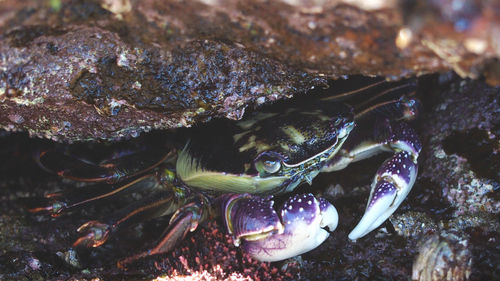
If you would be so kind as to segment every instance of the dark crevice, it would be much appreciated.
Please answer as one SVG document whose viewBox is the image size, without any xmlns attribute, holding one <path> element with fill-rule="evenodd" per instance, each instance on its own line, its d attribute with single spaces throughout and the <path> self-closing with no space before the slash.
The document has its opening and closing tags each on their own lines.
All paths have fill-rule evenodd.
<svg viewBox="0 0 500 281">
<path fill-rule="evenodd" d="M 443 142 L 443 148 L 446 154 L 456 154 L 467 159 L 467 161 L 471 166 L 471 168 L 478 176 L 495 180 L 500 183 L 500 164 L 499 141 L 494 134 L 482 129 L 475 128 L 463 132 L 453 131 Z"/>
</svg>

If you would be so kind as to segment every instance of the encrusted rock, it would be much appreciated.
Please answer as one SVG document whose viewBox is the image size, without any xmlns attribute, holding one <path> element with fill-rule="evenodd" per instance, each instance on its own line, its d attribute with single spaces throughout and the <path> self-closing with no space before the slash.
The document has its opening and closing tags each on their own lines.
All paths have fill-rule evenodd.
<svg viewBox="0 0 500 281">
<path fill-rule="evenodd" d="M 242 1 L 186 1 L 182 3 L 168 3 L 160 0 L 128 1 L 91 0 L 27 1 L 6 0 L 0 3 L 0 129 L 29 131 L 31 135 L 62 141 L 94 140 L 99 139 L 111 140 L 136 136 L 143 131 L 187 126 L 216 117 L 241 118 L 246 108 L 305 92 L 314 87 L 324 87 L 327 78 L 337 78 L 352 74 L 377 75 L 392 79 L 453 69 L 462 76 L 476 78 L 485 73 L 491 83 L 498 83 L 499 21 L 497 4 L 488 2 L 449 7 L 446 1 L 431 1 L 425 5 L 397 5 L 397 1 L 368 5 L 362 1 L 348 1 L 356 6 L 337 1 L 284 1 L 280 2 Z"/>
<path fill-rule="evenodd" d="M 469 280 L 471 269 L 472 261 L 470 252 L 467 248 L 468 244 L 468 240 L 455 240 L 442 237 L 438 235 L 433 235 L 424 239 L 424 243 L 420 246 L 419 253 L 413 265 L 412 279 L 422 281 L 436 281 L 440 280 L 455 281 L 462 281 Z"/>
<path fill-rule="evenodd" d="M 496 127 L 500 122 L 498 111 L 500 92 L 500 87 L 489 87 L 482 82 L 466 80 L 464 81 L 456 80 L 446 86 L 447 90 L 441 92 L 425 122 L 434 126 L 425 126 L 424 135 L 428 136 L 428 146 L 423 151 L 424 165 L 429 168 L 424 170 L 419 176 L 430 180 L 441 188 L 442 194 L 455 209 L 456 216 L 466 213 L 475 213 L 481 211 L 498 214 L 500 210 L 500 201 L 493 196 L 500 187 L 500 176 L 498 172 L 500 167 L 499 135 Z"/>
<path fill-rule="evenodd" d="M 166 50 L 153 46 L 145 48 L 127 44 L 114 33 L 100 28 L 75 25 L 63 29 L 37 26 L 25 27 L 8 32 L 0 43 L 0 57 L 6 70 L 0 73 L 0 125 L 7 130 L 27 130 L 33 135 L 59 140 L 118 139 L 124 137 L 136 136 L 142 131 L 161 128 L 172 128 L 190 125 L 197 121 L 205 121 L 215 117 L 241 118 L 247 106 L 256 105 L 301 93 L 317 86 L 326 86 L 326 80 L 310 76 L 306 73 L 289 67 L 275 60 L 264 57 L 239 45 L 215 40 L 200 40 L 188 42 L 182 47 Z"/>
</svg>

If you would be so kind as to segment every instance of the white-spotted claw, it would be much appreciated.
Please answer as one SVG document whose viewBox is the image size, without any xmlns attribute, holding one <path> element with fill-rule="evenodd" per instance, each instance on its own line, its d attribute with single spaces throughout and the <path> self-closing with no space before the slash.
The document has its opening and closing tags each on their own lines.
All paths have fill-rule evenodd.
<svg viewBox="0 0 500 281">
<path fill-rule="evenodd" d="M 410 191 L 416 179 L 417 173 L 417 165 L 415 164 L 411 152 L 403 151 L 395 154 L 383 163 L 379 169 L 372 184 L 370 197 L 368 201 L 365 213 L 357 226 L 353 229 L 349 235 L 349 239 L 354 240 L 364 236 L 382 224 L 396 210 L 406 197 Z"/>
<path fill-rule="evenodd" d="M 317 199 L 311 194 L 300 194 L 294 196 L 286 201 L 277 213 L 279 214 L 279 219 L 276 223 L 283 225 L 283 231 L 275 231 L 262 236 L 258 239 L 252 239 L 237 229 L 232 229 L 233 233 L 241 233 L 242 235 L 234 238 L 241 240 L 241 247 L 254 258 L 261 261 L 277 261 L 286 259 L 310 251 L 318 246 L 328 238 L 329 232 L 323 228 L 328 228 L 331 232 L 337 227 L 338 221 L 338 213 L 334 206 L 326 200 L 322 198 Z M 244 221 L 255 217 L 252 210 L 248 209 L 245 214 L 241 213 L 237 218 L 233 217 L 233 220 Z M 265 204 L 267 208 L 272 207 L 272 204 Z M 257 232 L 252 229 L 251 233 Z M 258 202 L 258 199 L 252 202 Z"/>
</svg>

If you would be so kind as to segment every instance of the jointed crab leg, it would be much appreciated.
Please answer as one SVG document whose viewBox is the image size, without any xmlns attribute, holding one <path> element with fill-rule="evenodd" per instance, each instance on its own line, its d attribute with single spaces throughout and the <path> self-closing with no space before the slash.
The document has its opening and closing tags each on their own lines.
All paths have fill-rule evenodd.
<svg viewBox="0 0 500 281">
<path fill-rule="evenodd" d="M 110 197 L 115 195 L 133 192 L 139 189 L 154 188 L 157 184 L 157 175 L 153 174 L 145 175 L 125 184 L 116 184 L 112 185 L 99 183 L 95 185 L 85 187 L 84 190 L 80 189 L 75 189 L 67 191 L 48 194 L 44 197 L 49 198 L 51 202 L 48 206 L 30 209 L 31 212 L 36 212 L 45 211 L 50 213 L 53 217 L 57 217 L 63 213 L 75 208 L 80 208 L 92 202 Z"/>
<path fill-rule="evenodd" d="M 97 247 L 105 243 L 111 234 L 124 227 L 156 217 L 173 214 L 168 227 L 163 234 L 159 243 L 154 247 L 148 250 L 120 261 L 117 266 L 124 268 L 127 264 L 144 257 L 164 253 L 170 251 L 187 233 L 196 229 L 199 223 L 205 219 L 207 215 L 206 208 L 206 200 L 202 195 L 195 193 L 191 195 L 187 195 L 183 189 L 172 186 L 172 190 L 166 190 L 157 192 L 122 209 L 114 213 L 100 221 L 89 221 L 78 228 L 78 231 L 85 234 L 74 242 L 73 246 Z"/>
<path fill-rule="evenodd" d="M 46 197 L 55 201 L 46 207 L 32 209 L 33 212 L 47 211 L 56 216 L 72 208 L 82 207 L 86 204 L 114 196 L 149 189 L 150 195 L 138 201 L 99 220 L 88 221 L 77 229 L 84 235 L 75 241 L 74 246 L 98 247 L 107 241 L 111 234 L 124 227 L 153 218 L 175 213 L 171 218 L 170 223 L 161 240 L 154 248 L 119 262 L 121 267 L 140 258 L 169 251 L 184 237 L 187 232 L 195 230 L 199 222 L 205 218 L 206 198 L 199 194 L 190 192 L 181 186 L 176 186 L 175 173 L 167 168 L 157 169 L 152 173 L 134 179 L 123 185 L 107 185 L 99 183 L 104 181 L 108 184 L 150 170 L 167 161 L 172 154 L 147 151 L 128 155 L 96 165 L 53 151 L 40 154 L 39 161 L 40 165 L 48 170 L 47 166 L 60 171 L 56 172 L 61 176 L 82 181 L 100 182 L 93 186 L 88 186 L 78 190 L 50 194 Z M 80 171 L 62 170 L 65 164 Z M 61 164 L 59 170 L 55 163 L 59 160 Z M 131 168 L 136 164 L 140 168 Z"/>
<path fill-rule="evenodd" d="M 126 226 L 152 218 L 170 214 L 185 203 L 185 198 L 182 196 L 176 196 L 177 194 L 171 190 L 167 190 L 157 192 L 109 215 L 100 221 L 89 221 L 78 228 L 78 231 L 85 234 L 74 243 L 74 246 L 83 245 L 89 247 L 97 247 L 103 244 L 108 239 L 110 232 L 115 232 L 119 229 Z"/>
<path fill-rule="evenodd" d="M 381 98 L 389 95 L 393 97 L 396 93 L 398 98 L 400 95 L 402 99 L 406 99 L 411 96 L 415 95 L 415 84 L 413 83 L 405 83 L 400 85 L 391 87 L 389 89 L 382 91 L 381 92 L 366 99 L 362 102 L 356 104 L 355 108 L 356 112 L 370 104 L 373 106 L 379 106 L 380 102 L 377 103 L 376 101 L 381 99 Z M 404 90 L 405 94 L 403 96 L 397 93 L 402 90 Z"/>
<path fill-rule="evenodd" d="M 322 101 L 337 101 L 344 100 L 344 99 L 352 97 L 352 96 L 369 90 L 381 85 L 385 84 L 386 82 L 385 80 L 381 80 L 367 85 L 363 87 L 355 89 L 355 90 L 345 92 L 324 98 L 323 97 Z"/>
<path fill-rule="evenodd" d="M 118 262 L 118 267 L 125 268 L 127 264 L 129 264 L 139 259 L 149 256 L 159 254 L 166 253 L 173 249 L 185 236 L 189 232 L 193 232 L 201 221 L 205 220 L 207 213 L 205 209 L 206 205 L 205 199 L 201 196 L 193 196 L 183 207 L 179 208 L 171 218 L 167 229 L 163 232 L 162 237 L 158 244 L 154 247 L 148 250 L 124 259 Z"/>
<path fill-rule="evenodd" d="M 114 159 L 96 164 L 76 158 L 54 150 L 48 150 L 40 153 L 37 158 L 38 164 L 48 171 L 53 171 L 63 177 L 78 181 L 87 182 L 102 182 L 113 183 L 126 178 L 130 178 L 153 169 L 165 161 L 174 154 L 174 150 L 169 153 L 159 153 L 155 150 L 146 150 L 127 155 Z"/>
<path fill-rule="evenodd" d="M 357 104 L 357 106 L 363 106 L 372 103 L 377 103 L 374 101 L 383 96 L 392 95 L 396 95 L 398 91 L 403 89 L 404 93 L 408 90 L 405 88 L 413 88 L 416 86 L 410 81 L 404 81 L 398 84 L 393 83 L 389 83 L 384 80 L 379 80 L 379 81 L 371 83 L 359 88 L 349 91 L 344 92 L 339 94 L 334 94 L 327 97 L 321 98 L 321 101 L 326 102 L 339 101 L 343 100 L 356 98 L 357 94 L 365 94 L 371 93 L 369 97 L 364 98 L 362 103 Z M 374 95 L 374 91 L 379 92 Z"/>
<path fill-rule="evenodd" d="M 355 115 L 355 119 L 358 120 L 368 117 L 369 115 L 376 114 L 384 116 L 389 119 L 394 120 L 411 120 L 415 118 L 418 112 L 418 100 L 403 96 L 403 97 L 396 99 L 382 102 L 362 110 Z"/>
</svg>

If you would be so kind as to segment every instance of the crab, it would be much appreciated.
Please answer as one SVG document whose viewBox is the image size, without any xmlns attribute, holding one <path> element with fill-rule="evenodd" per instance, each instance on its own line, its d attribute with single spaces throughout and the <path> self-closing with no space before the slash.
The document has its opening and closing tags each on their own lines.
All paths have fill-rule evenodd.
<svg viewBox="0 0 500 281">
<path fill-rule="evenodd" d="M 339 216 L 334 206 L 324 198 L 311 194 L 292 194 L 298 185 L 311 182 L 319 173 L 338 171 L 353 163 L 385 151 L 393 152 L 392 156 L 383 163 L 375 174 L 365 212 L 358 224 L 347 237 L 352 240 L 359 239 L 381 225 L 401 204 L 411 189 L 417 176 L 417 160 L 422 146 L 416 133 L 406 121 L 416 116 L 418 102 L 410 93 L 414 88 L 413 83 L 392 84 L 381 81 L 342 95 L 328 96 L 311 101 L 305 100 L 295 107 L 271 106 L 261 111 L 250 114 L 240 121 L 218 120 L 183 130 L 170 138 L 169 145 L 160 149 L 146 148 L 136 151 L 120 153 L 105 161 L 93 162 L 65 151 L 55 150 L 42 151 L 36 158 L 41 167 L 62 177 L 78 181 L 92 182 L 93 185 L 82 187 L 86 191 L 76 190 L 48 194 L 49 204 L 30 210 L 34 212 L 48 212 L 55 217 L 105 198 L 144 190 L 146 195 L 133 203 L 98 220 L 87 221 L 77 229 L 81 235 L 73 246 L 98 247 L 107 241 L 109 237 L 123 227 L 155 217 L 171 215 L 169 224 L 162 237 L 154 247 L 119 261 L 118 266 L 123 267 L 141 258 L 168 252 L 189 232 L 196 230 L 199 224 L 220 215 L 236 246 L 240 246 L 254 258 L 261 261 L 279 261 L 310 251 L 325 241 L 338 224 Z M 375 90 L 381 87 L 383 91 L 372 100 L 397 91 L 405 91 L 403 96 L 366 107 L 370 100 L 355 108 L 341 101 L 344 97 Z M 279 208 L 274 206 L 276 197 L 286 198 Z"/>
</svg>

